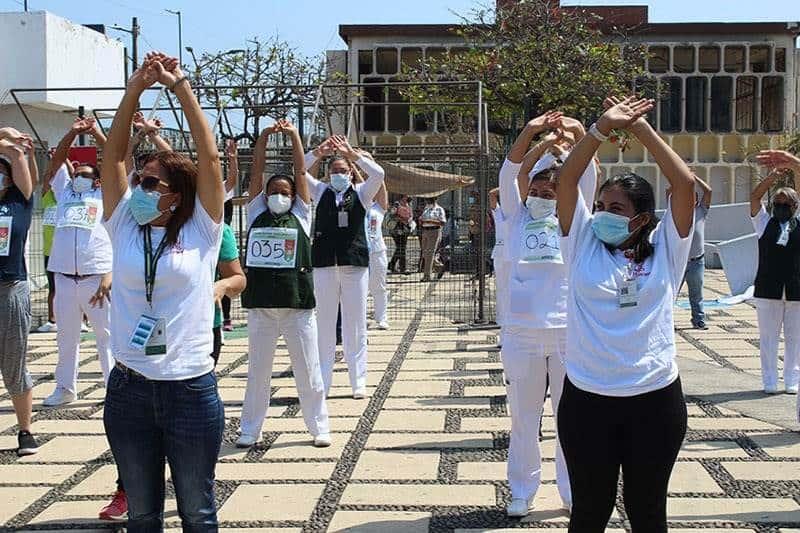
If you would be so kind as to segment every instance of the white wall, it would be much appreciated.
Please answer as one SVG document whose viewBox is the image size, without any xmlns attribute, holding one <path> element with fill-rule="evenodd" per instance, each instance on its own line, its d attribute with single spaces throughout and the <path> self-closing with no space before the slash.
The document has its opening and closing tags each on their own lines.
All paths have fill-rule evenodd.
<svg viewBox="0 0 800 533">
<path fill-rule="evenodd" d="M 51 110 L 25 105 L 25 110 L 43 141 L 51 147 L 55 147 L 68 129 L 77 115 L 56 110 Z M 24 132 L 34 134 L 16 105 L 2 105 L 0 109 L 0 126 L 10 126 Z"/>
<path fill-rule="evenodd" d="M 124 46 L 119 42 L 95 31 L 47 12 L 29 12 L 25 13 L 0 13 L 0 50 L 11 52 L 14 58 L 13 68 L 5 68 L 0 79 L 0 97 L 7 90 L 15 88 L 124 86 Z M 121 92 L 43 93 L 22 93 L 17 96 L 23 102 L 42 107 L 54 109 L 76 108 L 83 104 L 87 109 L 115 107 L 121 98 Z M 0 104 L 9 104 L 8 98 Z"/>
</svg>

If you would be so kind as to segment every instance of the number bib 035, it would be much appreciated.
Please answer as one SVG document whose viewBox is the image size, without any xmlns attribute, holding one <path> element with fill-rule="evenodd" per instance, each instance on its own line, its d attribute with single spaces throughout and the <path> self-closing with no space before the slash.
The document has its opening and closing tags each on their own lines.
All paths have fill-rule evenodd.
<svg viewBox="0 0 800 533">
<path fill-rule="evenodd" d="M 553 216 L 539 220 L 531 220 L 526 223 L 522 235 L 520 262 L 525 264 L 548 263 L 554 263 L 563 264 L 563 260 L 560 248 L 560 239 L 558 229 L 558 222 Z"/>
<path fill-rule="evenodd" d="M 83 199 L 70 201 L 65 203 L 61 218 L 58 221 L 57 227 L 72 227 L 86 229 L 93 229 L 96 225 L 98 221 L 99 205 L 99 201 L 95 199 Z"/>
<path fill-rule="evenodd" d="M 261 228 L 252 228 L 248 238 L 246 262 L 246 267 L 275 268 L 294 268 L 296 264 L 297 241 L 298 237 L 297 229 L 291 228 L 281 228 L 263 227 Z"/>
</svg>

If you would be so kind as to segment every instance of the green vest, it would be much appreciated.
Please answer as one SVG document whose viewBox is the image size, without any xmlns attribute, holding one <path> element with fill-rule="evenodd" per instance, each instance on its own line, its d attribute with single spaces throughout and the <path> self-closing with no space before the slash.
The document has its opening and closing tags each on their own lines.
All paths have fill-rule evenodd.
<svg viewBox="0 0 800 533">
<path fill-rule="evenodd" d="M 255 219 L 248 233 L 248 251 L 250 246 L 250 233 L 253 228 L 263 228 L 267 227 L 296 229 L 298 234 L 295 269 L 246 267 L 247 286 L 242 295 L 242 306 L 246 308 L 275 308 L 312 309 L 316 306 L 313 283 L 310 240 L 297 218 L 290 212 L 276 216 L 267 210 Z"/>
</svg>

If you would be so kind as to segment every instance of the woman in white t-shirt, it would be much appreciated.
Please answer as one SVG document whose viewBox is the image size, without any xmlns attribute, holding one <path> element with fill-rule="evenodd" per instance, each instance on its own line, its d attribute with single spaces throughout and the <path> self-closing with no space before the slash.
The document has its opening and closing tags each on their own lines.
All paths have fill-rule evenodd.
<svg viewBox="0 0 800 533">
<path fill-rule="evenodd" d="M 212 345 L 214 275 L 221 241 L 224 193 L 219 153 L 212 133 L 195 96 L 176 59 L 152 52 L 129 80 L 106 143 L 102 173 L 104 216 L 114 252 L 111 333 L 112 353 L 117 362 L 108 380 L 103 422 L 128 499 L 128 529 L 135 531 L 161 530 L 163 524 L 165 458 L 169 463 L 179 514 L 185 531 L 217 525 L 214 491 L 214 473 L 224 428 L 224 412 L 213 370 Z M 125 167 L 131 120 L 143 92 L 158 80 L 177 96 L 188 123 L 196 149 L 197 163 L 172 151 L 151 154 L 129 188 Z"/>
<path fill-rule="evenodd" d="M 504 322 L 508 299 L 508 277 L 509 271 L 508 260 L 505 251 L 506 227 L 506 222 L 499 201 L 499 187 L 489 191 L 489 205 L 493 216 L 495 232 L 495 241 L 492 252 L 491 257 L 493 261 L 496 305 L 495 304 L 496 322 L 501 328 Z M 498 344 L 502 349 L 502 330 L 498 340 Z"/>
<path fill-rule="evenodd" d="M 584 136 L 584 128 L 578 121 L 554 112 L 548 112 L 532 120 L 525 126 L 512 147 L 501 169 L 499 178 L 501 211 L 506 223 L 506 239 L 505 254 L 509 264 L 507 297 L 508 301 L 502 331 L 503 344 L 502 357 L 512 424 L 508 460 L 508 477 L 512 500 L 507 507 L 507 515 L 517 517 L 527 515 L 541 482 L 541 457 L 539 439 L 541 416 L 549 381 L 553 411 L 557 414 L 564 376 L 562 362 L 566 341 L 567 271 L 561 249 L 558 222 L 555 212 L 560 164 L 551 153 L 563 142 L 566 128 L 574 139 Z M 571 500 L 566 464 L 556 435 L 556 479 L 563 508 L 569 511 Z M 588 165 L 581 183 L 586 197 L 593 198 L 596 185 L 595 165 Z M 549 130 L 553 130 L 532 148 L 528 150 L 534 137 Z"/>
<path fill-rule="evenodd" d="M 629 98 L 622 101 L 606 100 L 608 108 L 572 151 L 561 170 L 557 211 L 564 238 L 569 276 L 567 349 L 564 362 L 567 375 L 558 413 L 558 430 L 568 466 L 573 502 L 569 532 L 602 533 L 614 508 L 620 467 L 625 485 L 624 502 L 633 533 L 666 533 L 666 497 L 669 478 L 687 429 L 687 414 L 675 359 L 673 301 L 683 276 L 691 245 L 695 182 L 688 166 L 658 135 L 642 116 L 653 107 L 653 101 Z M 577 181 L 613 129 L 627 129 L 648 151 L 673 189 L 662 222 L 655 218 L 655 197 L 652 186 L 642 177 L 629 173 L 612 177 L 601 186 L 593 214 L 584 201 Z"/>
</svg>

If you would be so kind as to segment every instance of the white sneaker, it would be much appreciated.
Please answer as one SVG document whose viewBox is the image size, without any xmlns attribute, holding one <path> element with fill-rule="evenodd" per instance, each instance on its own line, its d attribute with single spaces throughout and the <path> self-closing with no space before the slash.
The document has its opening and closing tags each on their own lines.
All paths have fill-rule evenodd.
<svg viewBox="0 0 800 533">
<path fill-rule="evenodd" d="M 785 392 L 788 394 L 793 395 L 797 395 L 798 393 L 798 386 L 790 387 L 792 386 L 788 386 L 785 388 Z"/>
<path fill-rule="evenodd" d="M 377 323 L 376 328 L 376 329 L 381 330 L 387 330 L 391 329 L 387 321 L 382 321 Z"/>
<path fill-rule="evenodd" d="M 45 399 L 43 401 L 43 405 L 49 407 L 64 405 L 75 401 L 76 397 L 76 394 L 62 387 L 56 387 L 53 393 Z"/>
<path fill-rule="evenodd" d="M 313 445 L 319 448 L 323 448 L 331 446 L 332 440 L 330 434 L 320 434 L 314 438 Z"/>
<path fill-rule="evenodd" d="M 778 394 L 781 392 L 780 391 L 777 386 L 771 386 L 767 387 L 765 386 L 763 390 L 767 394 Z"/>
<path fill-rule="evenodd" d="M 530 511 L 530 500 L 521 498 L 513 498 L 506 508 L 507 516 L 510 517 L 524 517 L 528 515 Z"/>
<path fill-rule="evenodd" d="M 245 434 L 241 434 L 239 438 L 237 439 L 236 444 L 236 448 L 250 448 L 259 441 L 257 437 Z"/>
<path fill-rule="evenodd" d="M 57 325 L 56 323 L 47 321 L 47 322 L 38 327 L 36 331 L 39 333 L 44 333 L 57 332 Z"/>
<path fill-rule="evenodd" d="M 82 322 L 81 327 L 81 332 L 84 333 L 88 332 L 90 331 L 90 327 L 88 323 L 86 322 Z"/>
<path fill-rule="evenodd" d="M 358 399 L 358 400 L 367 398 L 366 397 L 366 389 L 358 389 L 353 392 L 353 399 Z"/>
</svg>

